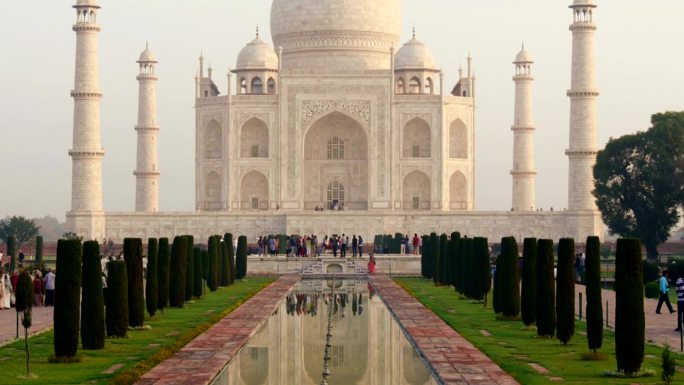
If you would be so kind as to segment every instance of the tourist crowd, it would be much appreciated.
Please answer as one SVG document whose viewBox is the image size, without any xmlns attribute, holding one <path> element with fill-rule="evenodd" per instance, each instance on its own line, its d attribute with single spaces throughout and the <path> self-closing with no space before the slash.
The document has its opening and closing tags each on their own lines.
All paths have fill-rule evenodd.
<svg viewBox="0 0 684 385">
<path fill-rule="evenodd" d="M 9 272 L 9 265 L 0 268 L 0 310 L 9 309 L 14 306 L 16 300 L 15 295 L 19 279 L 19 275 L 26 271 L 30 274 L 33 280 L 34 298 L 34 307 L 45 306 L 54 306 L 55 280 L 55 272 L 51 269 L 47 269 L 44 278 L 43 273 L 39 268 L 29 272 L 28 267 L 21 266 L 13 271 Z"/>
</svg>

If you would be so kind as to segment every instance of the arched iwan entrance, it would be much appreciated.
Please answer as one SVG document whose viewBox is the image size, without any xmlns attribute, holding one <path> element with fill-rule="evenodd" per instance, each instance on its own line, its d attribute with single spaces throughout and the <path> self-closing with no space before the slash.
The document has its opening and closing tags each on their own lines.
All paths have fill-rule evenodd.
<svg viewBox="0 0 684 385">
<path fill-rule="evenodd" d="M 449 204 L 450 210 L 468 210 L 468 191 L 467 180 L 463 173 L 457 171 L 452 174 L 450 178 L 449 187 L 449 194 L 450 202 Z"/>
<path fill-rule="evenodd" d="M 425 173 L 416 170 L 407 175 L 404 179 L 403 184 L 403 208 L 406 210 L 429 210 L 431 207 L 431 185 L 430 178 Z"/>
<path fill-rule="evenodd" d="M 338 202 L 340 207 L 346 210 L 368 210 L 368 141 L 366 132 L 359 122 L 348 116 L 339 112 L 333 112 L 319 119 L 312 124 L 306 134 L 304 142 L 304 156 L 302 172 L 302 192 L 305 209 L 312 210 L 316 207 L 331 208 L 329 197 L 339 193 L 340 189 L 334 186 L 343 186 L 343 201 Z M 331 188 L 336 191 L 333 195 Z"/>
<path fill-rule="evenodd" d="M 267 178 L 261 173 L 257 171 L 251 171 L 242 178 L 240 194 L 241 198 L 241 209 L 246 210 L 268 210 L 269 206 L 269 184 Z"/>
</svg>

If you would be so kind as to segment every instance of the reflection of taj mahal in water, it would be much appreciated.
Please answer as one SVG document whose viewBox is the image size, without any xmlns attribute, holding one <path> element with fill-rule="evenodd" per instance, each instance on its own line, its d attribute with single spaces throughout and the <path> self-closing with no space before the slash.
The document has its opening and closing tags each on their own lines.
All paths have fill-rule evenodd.
<svg viewBox="0 0 684 385">
<path fill-rule="evenodd" d="M 334 306 L 329 368 L 331 374 L 327 380 L 330 385 L 370 384 L 377 385 L 437 385 L 426 366 L 407 339 L 380 298 L 370 295 L 365 281 L 337 281 Z M 285 384 L 320 385 L 323 370 L 329 307 L 331 302 L 330 289 L 333 281 L 302 281 L 303 287 L 294 291 L 260 331 L 236 357 L 215 381 L 214 385 L 281 385 Z M 324 282 L 323 287 L 306 287 L 307 284 L 320 284 Z"/>
<path fill-rule="evenodd" d="M 593 0 L 573 0 L 573 67 L 571 97 L 569 193 L 568 213 L 536 213 L 534 149 L 534 122 L 531 103 L 533 58 L 524 50 L 516 57 L 513 70 L 516 94 L 513 122 L 512 210 L 508 212 L 475 212 L 476 80 L 470 56 L 454 84 L 444 84 L 444 74 L 428 47 L 414 36 L 401 46 L 401 0 L 273 0 L 271 12 L 272 47 L 258 35 L 238 54 L 236 67 L 227 75 L 228 89 L 220 92 L 214 72 L 200 60 L 195 93 L 196 180 L 195 213 L 159 213 L 157 136 L 163 133 L 157 125 L 155 55 L 147 48 L 139 58 L 139 80 L 138 160 L 136 170 L 136 212 L 105 214 L 102 202 L 101 147 L 99 127 L 99 84 L 97 56 L 97 0 L 77 0 L 77 38 L 76 84 L 72 95 L 75 100 L 72 191 L 72 209 L 66 217 L 70 229 L 89 238 L 160 237 L 175 233 L 190 233 L 201 239 L 226 229 L 253 237 L 267 233 L 330 234 L 360 233 L 369 239 L 376 234 L 455 230 L 496 238 L 505 235 L 548 237 L 602 235 L 602 224 L 593 202 L 591 169 L 596 153 L 594 46 Z M 345 211 L 320 213 L 316 208 L 334 208 Z M 330 221 L 330 215 L 339 216 L 340 221 Z"/>
</svg>

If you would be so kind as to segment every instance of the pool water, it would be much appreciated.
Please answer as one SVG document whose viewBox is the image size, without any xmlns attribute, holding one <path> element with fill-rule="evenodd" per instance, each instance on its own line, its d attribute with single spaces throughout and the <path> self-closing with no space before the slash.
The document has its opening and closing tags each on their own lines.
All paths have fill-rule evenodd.
<svg viewBox="0 0 684 385">
<path fill-rule="evenodd" d="M 409 342 L 381 299 L 375 295 L 371 287 L 366 281 L 344 280 L 303 280 L 287 296 L 280 306 L 263 327 L 225 368 L 212 384 L 217 385 L 350 385 L 358 384 L 381 385 L 438 385 L 436 381 L 422 359 Z"/>
</svg>

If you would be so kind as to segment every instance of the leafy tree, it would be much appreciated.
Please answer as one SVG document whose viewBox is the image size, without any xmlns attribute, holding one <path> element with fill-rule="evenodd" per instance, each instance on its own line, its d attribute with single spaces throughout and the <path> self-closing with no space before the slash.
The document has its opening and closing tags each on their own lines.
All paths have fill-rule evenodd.
<svg viewBox="0 0 684 385">
<path fill-rule="evenodd" d="M 96 350 L 103 349 L 105 345 L 105 316 L 104 301 L 102 283 L 102 271 L 99 245 L 97 241 L 89 241 L 84 243 L 83 248 L 82 283 L 83 288 L 81 302 L 81 309 L 83 316 L 81 318 L 81 340 L 84 349 Z"/>
<path fill-rule="evenodd" d="M 74 232 L 67 232 L 62 235 L 62 239 L 71 240 L 76 240 L 83 241 L 83 237 Z"/>
<path fill-rule="evenodd" d="M 536 322 L 536 297 L 537 293 L 536 284 L 537 246 L 537 238 L 525 238 L 523 248 L 523 263 L 522 280 L 521 303 L 521 314 L 523 322 L 528 327 Z"/>
<path fill-rule="evenodd" d="M 7 252 L 10 257 L 10 272 L 14 272 L 16 270 L 17 260 L 17 255 L 16 238 L 12 235 L 7 238 Z"/>
<path fill-rule="evenodd" d="M 595 352 L 602 347 L 603 337 L 603 317 L 600 268 L 601 268 L 600 253 L 600 241 L 598 237 L 587 237 L 586 248 L 586 257 L 585 266 L 586 272 L 585 276 L 586 286 L 586 314 L 587 332 L 588 348 Z"/>
<path fill-rule="evenodd" d="M 21 320 L 24 331 L 26 363 L 26 376 L 29 377 L 30 373 L 30 368 L 29 364 L 30 360 L 30 354 L 28 342 L 28 330 L 32 325 L 32 310 L 34 293 L 32 280 L 30 275 L 24 270 L 20 275 L 17 285 L 16 294 L 16 303 L 15 308 L 16 312 L 21 314 Z"/>
<path fill-rule="evenodd" d="M 7 243 L 8 237 L 12 236 L 16 238 L 17 247 L 19 251 L 24 243 L 39 235 L 40 228 L 35 225 L 34 221 L 21 216 L 15 216 L 11 217 L 8 217 L 0 221 L 0 240 Z"/>
<path fill-rule="evenodd" d="M 684 158 L 684 112 L 668 112 L 654 115 L 651 120 L 652 127 L 647 131 L 610 140 L 605 149 L 599 152 L 594 170 L 595 186 L 594 194 L 597 199 L 597 205 L 602 214 L 603 219 L 612 233 L 627 237 L 640 238 L 646 246 L 648 259 L 657 259 L 658 253 L 657 246 L 668 239 L 671 229 L 679 222 L 679 211 L 684 200 L 684 168 L 682 163 Z"/>
<path fill-rule="evenodd" d="M 618 239 L 616 251 L 615 294 L 616 298 L 615 321 L 615 347 L 618 370 L 630 375 L 639 372 L 644 357 L 645 326 L 643 272 L 641 241 L 635 238 Z"/>
<path fill-rule="evenodd" d="M 569 238 L 565 238 L 560 240 L 558 248 L 558 264 L 556 280 L 556 308 L 557 330 L 557 336 L 562 343 L 566 346 L 574 334 L 575 328 L 575 285 L 574 262 L 575 253 L 574 240 Z"/>
</svg>

